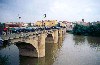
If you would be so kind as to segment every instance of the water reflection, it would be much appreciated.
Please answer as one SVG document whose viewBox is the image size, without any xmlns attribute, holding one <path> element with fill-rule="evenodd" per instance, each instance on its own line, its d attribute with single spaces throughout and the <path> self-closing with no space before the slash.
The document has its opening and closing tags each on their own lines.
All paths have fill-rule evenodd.
<svg viewBox="0 0 100 65">
<path fill-rule="evenodd" d="M 13 44 L 11 45 L 1 49 L 0 51 L 0 55 L 5 56 L 6 55 L 9 59 L 9 61 L 10 65 L 19 65 L 19 60 L 20 62 L 19 57 L 19 51 L 16 45 Z"/>
<path fill-rule="evenodd" d="M 27 57 L 19 56 L 19 51 L 16 45 L 13 44 L 9 46 L 10 45 L 5 46 L 5 47 L 0 49 L 0 54 L 4 56 L 5 55 L 7 55 L 9 59 L 10 65 L 100 65 L 100 38 L 98 37 L 82 36 L 78 36 L 71 34 L 66 34 L 65 38 L 60 38 L 58 39 L 58 43 L 46 43 L 45 50 L 46 48 L 46 56 L 42 58 L 37 58 Z"/>
<path fill-rule="evenodd" d="M 95 49 L 96 51 L 100 51 L 100 37 L 87 37 L 88 44 L 89 44 L 91 48 Z"/>
<path fill-rule="evenodd" d="M 73 35 L 73 40 L 75 41 L 75 45 L 83 44 L 85 41 L 85 36 Z"/>
<path fill-rule="evenodd" d="M 28 57 L 20 56 L 20 65 L 38 65 L 38 58 L 34 58 Z"/>
<path fill-rule="evenodd" d="M 5 55 L 5 56 L 0 55 L 0 65 L 10 65 L 8 56 Z"/>
<path fill-rule="evenodd" d="M 45 65 L 45 57 L 41 58 L 28 57 L 20 56 L 20 65 Z"/>
<path fill-rule="evenodd" d="M 59 37 L 58 40 L 58 48 L 59 50 L 62 46 L 62 42 L 63 44 L 64 37 Z"/>
<path fill-rule="evenodd" d="M 87 37 L 87 40 L 89 44 L 93 47 L 95 47 L 100 46 L 100 37 Z"/>
<path fill-rule="evenodd" d="M 46 44 L 46 56 L 45 56 L 45 61 L 46 62 L 45 65 L 52 65 L 56 58 L 57 47 L 58 48 L 57 44 L 53 44 L 51 43 L 51 44 Z M 49 46 L 48 45 L 49 45 Z M 48 46 L 48 47 L 47 46 Z"/>
<path fill-rule="evenodd" d="M 89 46 L 91 45 L 89 44 L 86 36 L 75 36 L 71 34 L 67 34 L 65 40 L 64 39 L 63 45 L 60 52 L 59 52 L 57 56 L 59 56 L 55 59 L 57 60 L 52 64 L 55 65 L 99 65 L 100 63 L 100 52 L 96 50 L 93 50 L 93 48 Z M 96 43 L 98 43 L 97 41 Z"/>
<path fill-rule="evenodd" d="M 83 43 L 87 41 L 88 41 L 88 44 L 93 45 L 95 47 L 94 45 L 99 46 L 100 44 L 100 37 L 95 37 L 87 36 L 83 36 L 73 35 L 73 40 L 75 41 L 75 45 L 78 45 Z"/>
</svg>

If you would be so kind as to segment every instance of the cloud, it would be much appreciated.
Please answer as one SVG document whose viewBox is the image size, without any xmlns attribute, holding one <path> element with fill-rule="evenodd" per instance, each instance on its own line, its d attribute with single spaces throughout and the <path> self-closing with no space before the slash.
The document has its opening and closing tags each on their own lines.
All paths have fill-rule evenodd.
<svg viewBox="0 0 100 65">
<path fill-rule="evenodd" d="M 98 4 L 90 0 L 86 0 L 82 1 L 78 0 L 72 1 L 74 0 L 58 0 L 60 1 L 57 0 L 55 2 L 54 0 L 54 4 L 53 2 L 50 8 L 50 11 L 55 15 L 52 17 L 58 18 L 60 20 L 72 20 L 70 21 L 78 20 L 82 20 L 80 19 L 84 18 L 88 21 L 93 21 L 93 19 L 96 20 L 98 20 L 96 16 L 96 18 L 92 18 L 94 17 L 99 14 L 95 14 L 100 11 L 95 10 L 97 9 L 97 6 Z M 99 5 L 98 7 L 100 7 Z"/>
<path fill-rule="evenodd" d="M 86 21 L 90 21 L 99 20 L 100 15 L 98 15 L 100 10 L 99 8 L 100 8 L 99 2 L 100 2 L 99 0 L 93 1 L 95 0 L 40 0 L 42 1 L 36 0 L 0 0 L 0 19 L 1 23 L 3 20 L 3 22 L 12 21 L 16 21 L 31 22 L 44 19 L 42 14 L 47 14 L 47 18 L 44 18 L 46 19 L 50 19 L 65 20 L 73 21 L 77 20 L 81 20 L 83 17 Z M 21 18 L 19 21 L 18 18 L 18 13 L 21 17 Z"/>
</svg>

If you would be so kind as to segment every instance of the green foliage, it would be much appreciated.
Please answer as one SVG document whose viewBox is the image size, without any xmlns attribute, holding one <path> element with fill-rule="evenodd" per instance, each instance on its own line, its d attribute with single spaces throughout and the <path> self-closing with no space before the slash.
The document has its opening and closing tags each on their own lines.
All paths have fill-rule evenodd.
<svg viewBox="0 0 100 65">
<path fill-rule="evenodd" d="M 96 36 L 100 36 L 100 24 L 93 25 L 87 26 L 76 24 L 73 29 L 73 34 L 80 35 L 85 35 Z"/>
</svg>

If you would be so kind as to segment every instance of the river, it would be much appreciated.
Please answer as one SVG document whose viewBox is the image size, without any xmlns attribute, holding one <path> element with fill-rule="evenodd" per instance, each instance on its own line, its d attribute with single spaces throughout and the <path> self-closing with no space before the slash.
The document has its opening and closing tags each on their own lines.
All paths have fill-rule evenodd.
<svg viewBox="0 0 100 65">
<path fill-rule="evenodd" d="M 12 44 L 4 47 L 2 48 L 0 48 L 0 55 L 5 56 L 5 54 L 8 58 L 8 62 L 9 61 L 8 65 L 100 65 L 100 37 L 83 36 L 80 36 L 66 33 L 65 38 L 61 39 L 63 38 L 59 38 L 59 40 L 57 44 L 51 43 L 46 43 L 46 56 L 42 58 L 37 58 L 27 57 L 19 56 L 19 51 L 16 45 Z"/>
</svg>

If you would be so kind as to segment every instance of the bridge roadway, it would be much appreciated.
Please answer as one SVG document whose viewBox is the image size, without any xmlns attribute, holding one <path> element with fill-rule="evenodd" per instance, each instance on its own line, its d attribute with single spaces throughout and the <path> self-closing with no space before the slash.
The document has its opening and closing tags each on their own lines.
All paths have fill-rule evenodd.
<svg viewBox="0 0 100 65">
<path fill-rule="evenodd" d="M 56 29 L 46 30 L 40 31 L 30 32 L 24 33 L 22 32 L 18 34 L 17 32 L 17 34 L 13 34 L 3 35 L 0 37 L 5 41 L 6 40 L 10 40 L 11 43 L 16 43 L 16 45 L 19 49 L 19 54 L 23 56 L 38 57 L 44 57 L 45 55 L 45 39 L 49 37 L 49 36 L 53 38 L 52 42 L 53 40 L 53 43 L 58 43 L 58 37 L 62 37 L 66 32 L 66 28 L 59 28 L 61 29 Z"/>
</svg>

